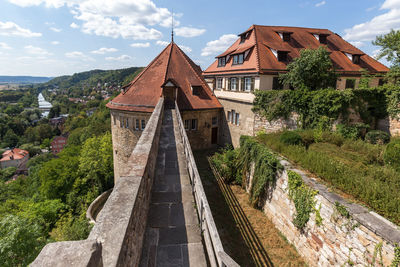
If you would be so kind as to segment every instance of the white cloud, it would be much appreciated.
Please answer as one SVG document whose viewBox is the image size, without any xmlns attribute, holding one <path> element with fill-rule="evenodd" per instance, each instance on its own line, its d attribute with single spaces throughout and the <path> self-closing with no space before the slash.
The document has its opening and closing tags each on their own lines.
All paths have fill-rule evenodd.
<svg viewBox="0 0 400 267">
<path fill-rule="evenodd" d="M 127 0 L 114 0 L 110 1 L 100 0 L 7 0 L 10 2 L 23 7 L 43 5 L 47 7 L 59 8 L 63 6 L 69 8 L 75 19 L 82 21 L 82 25 L 78 26 L 75 22 L 69 25 L 74 28 L 80 27 L 83 33 L 116 38 L 121 37 L 125 39 L 146 40 L 154 40 L 162 38 L 162 33 L 158 30 L 154 26 L 170 27 L 171 23 L 171 12 L 166 8 L 158 7 L 153 0 L 137 0 L 133 1 Z M 183 14 L 174 14 L 174 26 L 180 25 L 178 18 Z"/>
<path fill-rule="evenodd" d="M 62 29 L 53 27 L 50 27 L 50 31 L 51 30 L 55 32 L 57 32 L 57 33 L 62 31 Z"/>
<path fill-rule="evenodd" d="M 360 48 L 366 45 L 365 44 L 365 43 L 361 41 L 350 41 L 350 43 L 354 46 L 358 48 Z"/>
<path fill-rule="evenodd" d="M 127 55 L 122 55 L 118 57 L 106 57 L 105 59 L 109 61 L 124 61 L 132 59 L 133 58 Z"/>
<path fill-rule="evenodd" d="M 166 41 L 157 40 L 159 41 L 156 41 L 156 44 L 160 46 L 166 46 L 170 43 Z"/>
<path fill-rule="evenodd" d="M 179 27 L 181 28 L 177 28 L 174 30 L 177 36 L 188 37 L 195 37 L 201 35 L 207 31 L 205 29 L 201 29 L 189 27 Z"/>
<path fill-rule="evenodd" d="M 64 6 L 64 4 L 67 4 L 75 1 L 59 0 L 7 0 L 10 2 L 19 6 L 24 7 L 33 6 L 37 6 L 43 4 L 47 5 L 45 6 L 47 7 L 51 7 L 58 8 Z"/>
<path fill-rule="evenodd" d="M 66 54 L 64 55 L 68 58 L 78 59 L 86 61 L 95 61 L 94 59 L 86 55 L 82 52 L 78 51 L 73 51 L 71 52 L 64 53 Z"/>
<path fill-rule="evenodd" d="M 31 45 L 29 45 L 24 47 L 27 52 L 27 53 L 40 56 L 45 56 L 52 55 L 52 53 L 50 53 L 46 50 L 42 48 L 33 46 Z"/>
<path fill-rule="evenodd" d="M 79 24 L 78 26 L 77 24 L 73 22 L 73 23 L 70 24 L 70 27 L 75 29 L 79 28 Z"/>
<path fill-rule="evenodd" d="M 0 43 L 0 49 L 12 49 L 7 43 L 1 42 Z"/>
<path fill-rule="evenodd" d="M 192 49 L 190 47 L 182 45 L 179 45 L 179 46 L 184 52 L 188 53 L 192 52 Z"/>
<path fill-rule="evenodd" d="M 107 53 L 116 52 L 119 50 L 115 48 L 109 48 L 103 47 L 97 50 L 91 51 L 91 53 L 96 54 L 103 54 Z"/>
<path fill-rule="evenodd" d="M 392 29 L 400 29 L 400 0 L 386 0 L 379 9 L 382 10 L 386 10 L 386 12 L 380 15 L 376 16 L 369 21 L 355 25 L 351 28 L 345 29 L 344 32 L 345 32 L 344 39 L 352 41 L 369 41 L 374 40 L 377 35 L 386 34 Z"/>
<path fill-rule="evenodd" d="M 235 42 L 238 38 L 238 36 L 234 34 L 226 34 L 221 36 L 218 40 L 214 40 L 207 43 L 205 47 L 202 50 L 201 56 L 210 56 L 212 55 L 217 56 L 217 53 L 223 52 L 224 51 Z"/>
<path fill-rule="evenodd" d="M 150 46 L 150 43 L 148 42 L 144 43 L 133 43 L 129 46 L 136 48 L 145 48 Z"/>
<path fill-rule="evenodd" d="M 21 27 L 13 22 L 7 21 L 9 22 L 1 22 L 0 20 L 0 35 L 6 36 L 10 36 L 29 37 L 38 37 L 42 36 L 42 34 L 33 32 L 28 29 L 25 29 Z"/>
<path fill-rule="evenodd" d="M 325 5 L 326 3 L 326 1 L 322 1 L 317 3 L 316 2 L 315 7 L 319 7 Z"/>
<path fill-rule="evenodd" d="M 54 45 L 58 45 L 61 43 L 58 41 L 52 41 L 51 44 Z"/>
</svg>

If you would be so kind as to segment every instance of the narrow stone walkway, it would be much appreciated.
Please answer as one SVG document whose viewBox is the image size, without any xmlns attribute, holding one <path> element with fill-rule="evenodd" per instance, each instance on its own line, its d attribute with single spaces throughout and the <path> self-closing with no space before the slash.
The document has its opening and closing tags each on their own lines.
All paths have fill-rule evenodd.
<svg viewBox="0 0 400 267">
<path fill-rule="evenodd" d="M 197 214 L 195 208 L 194 198 L 192 194 L 190 182 L 184 157 L 184 152 L 175 111 L 170 109 L 165 109 L 163 118 L 157 162 L 156 169 L 156 177 L 153 185 L 152 194 L 140 266 L 207 266 Z"/>
</svg>

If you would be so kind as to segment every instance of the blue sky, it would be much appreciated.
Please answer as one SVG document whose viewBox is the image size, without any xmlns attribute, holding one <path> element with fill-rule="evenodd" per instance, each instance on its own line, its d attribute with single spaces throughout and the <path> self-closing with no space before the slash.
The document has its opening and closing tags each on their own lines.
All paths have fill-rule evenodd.
<svg viewBox="0 0 400 267">
<path fill-rule="evenodd" d="M 172 10 L 175 15 L 175 41 L 197 63 L 204 69 L 210 65 L 216 55 L 223 51 L 234 41 L 238 34 L 244 31 L 253 24 L 326 28 L 338 34 L 372 56 L 377 53 L 377 48 L 370 44 L 376 35 L 388 33 L 391 28 L 400 29 L 400 0 L 387 0 L 383 1 L 373 0 L 289 0 L 275 1 L 263 0 L 245 1 L 233 0 L 229 1 L 207 0 L 190 1 L 182 0 L 0 0 L 0 75 L 19 75 L 56 76 L 94 69 L 112 69 L 135 66 L 146 66 L 170 41 Z"/>
</svg>

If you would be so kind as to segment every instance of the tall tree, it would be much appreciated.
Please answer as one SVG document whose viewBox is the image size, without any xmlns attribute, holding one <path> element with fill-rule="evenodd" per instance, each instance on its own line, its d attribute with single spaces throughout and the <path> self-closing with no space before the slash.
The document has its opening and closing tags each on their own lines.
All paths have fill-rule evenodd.
<svg viewBox="0 0 400 267">
<path fill-rule="evenodd" d="M 400 30 L 394 30 L 392 29 L 388 34 L 382 35 L 376 37 L 375 41 L 372 41 L 373 45 L 379 46 L 382 48 L 381 49 L 377 57 L 377 59 L 382 59 L 380 58 L 386 57 L 387 61 L 391 62 L 393 66 L 395 66 L 400 67 Z"/>
<path fill-rule="evenodd" d="M 337 77 L 333 67 L 333 65 L 328 52 L 322 45 L 317 49 L 304 49 L 300 51 L 300 56 L 287 65 L 287 73 L 280 75 L 280 79 L 284 84 L 289 85 L 296 89 L 303 89 L 316 90 L 330 87 L 334 87 Z"/>
</svg>

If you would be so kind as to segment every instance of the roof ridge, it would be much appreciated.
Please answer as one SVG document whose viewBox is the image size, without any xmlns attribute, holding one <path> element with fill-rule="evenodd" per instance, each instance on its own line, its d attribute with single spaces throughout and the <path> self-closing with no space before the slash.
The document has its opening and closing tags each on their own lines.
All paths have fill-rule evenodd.
<svg viewBox="0 0 400 267">
<path fill-rule="evenodd" d="M 170 44 L 171 48 L 170 49 L 170 53 L 168 58 L 166 70 L 164 76 L 163 85 L 166 81 L 166 77 L 167 79 L 168 72 L 170 61 L 172 54 L 172 50 L 175 43 L 172 41 Z"/>
<path fill-rule="evenodd" d="M 155 57 L 142 72 L 137 75 L 134 80 L 129 83 L 126 87 L 130 87 L 131 86 L 146 72 L 153 64 L 164 52 L 168 47 L 167 45 L 158 55 L 158 56 Z M 122 93 L 124 94 L 130 89 L 128 88 L 129 89 Z"/>
<path fill-rule="evenodd" d="M 260 62 L 259 51 L 259 47 L 257 38 L 257 34 L 256 27 L 258 25 L 252 25 L 254 26 L 253 30 L 254 32 L 255 44 L 256 48 L 255 50 L 257 61 L 256 59 L 257 66 L 256 68 L 257 72 L 260 72 Z"/>
<path fill-rule="evenodd" d="M 187 55 L 181 50 L 179 46 L 177 46 L 178 48 L 178 50 L 184 58 L 186 63 L 188 64 L 190 68 L 195 74 L 206 88 L 210 89 L 209 91 L 211 94 L 211 96 L 214 96 L 214 94 L 209 87 L 202 76 L 198 75 L 197 71 L 193 69 L 192 64 L 187 60 L 189 59 L 195 64 L 188 56 L 184 56 Z M 217 100 L 219 104 L 219 100 L 217 98 Z"/>
</svg>

